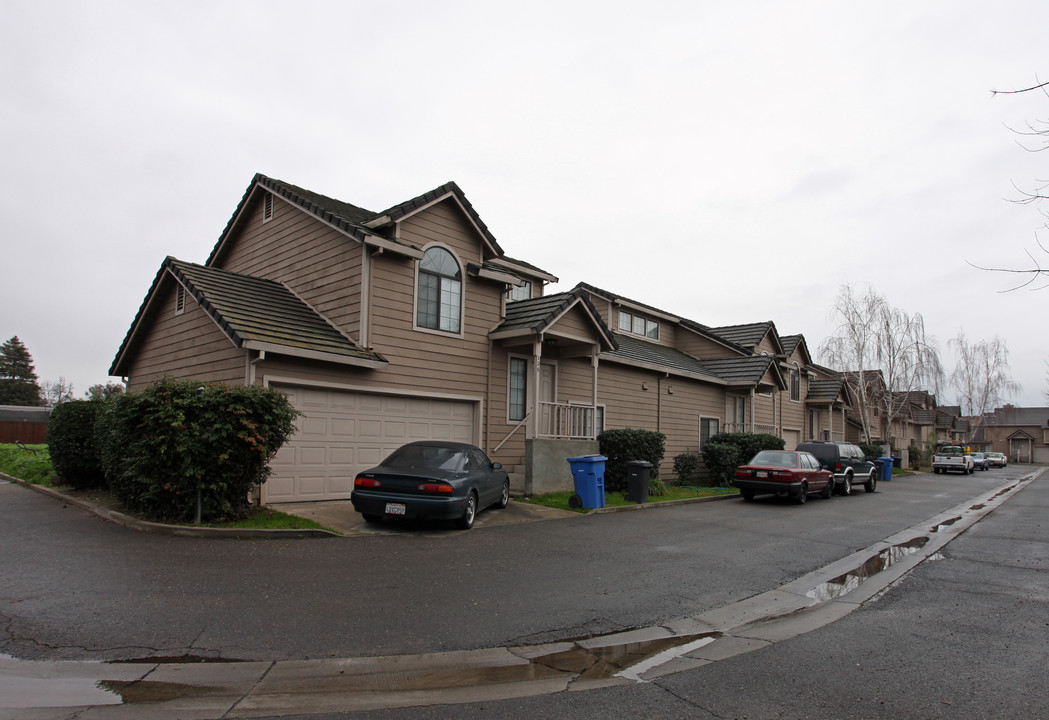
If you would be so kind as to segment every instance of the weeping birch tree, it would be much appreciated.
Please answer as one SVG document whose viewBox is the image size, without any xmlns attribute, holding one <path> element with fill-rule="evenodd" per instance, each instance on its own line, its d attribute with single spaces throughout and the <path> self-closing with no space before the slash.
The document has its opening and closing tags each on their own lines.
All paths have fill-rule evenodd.
<svg viewBox="0 0 1049 720">
<path fill-rule="evenodd" d="M 870 443 L 881 429 L 872 427 L 875 409 L 881 415 L 888 431 L 894 421 L 908 410 L 907 394 L 921 390 L 929 391 L 935 394 L 939 387 L 943 372 L 934 340 L 927 335 L 923 318 L 918 312 L 912 315 L 889 304 L 885 297 L 868 285 L 861 294 L 849 284 L 843 284 L 830 314 L 837 323 L 836 331 L 822 342 L 818 351 L 821 361 L 841 371 L 857 394 L 858 409 L 866 442 Z"/>
<path fill-rule="evenodd" d="M 958 393 L 958 398 L 963 414 L 974 418 L 970 425 L 970 442 L 983 421 L 985 413 L 991 412 L 1008 397 L 1018 391 L 1021 386 L 1011 378 L 1008 360 L 1008 350 L 1004 342 L 997 337 L 990 341 L 984 340 L 969 343 L 961 329 L 958 335 L 948 343 L 958 359 L 950 378 L 951 384 Z"/>
</svg>

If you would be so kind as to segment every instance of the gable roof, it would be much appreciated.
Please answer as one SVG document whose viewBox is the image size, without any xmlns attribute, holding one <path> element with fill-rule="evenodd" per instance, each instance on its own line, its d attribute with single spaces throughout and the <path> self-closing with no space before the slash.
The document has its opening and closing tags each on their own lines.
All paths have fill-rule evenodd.
<svg viewBox="0 0 1049 720">
<path fill-rule="evenodd" d="M 987 424 L 999 426 L 1031 426 L 1045 428 L 1049 428 L 1049 407 L 1034 407 L 1030 408 L 1010 407 L 996 408 L 993 413 L 985 414 Z"/>
<path fill-rule="evenodd" d="M 783 349 L 784 356 L 788 358 L 792 355 L 800 348 L 803 354 L 805 365 L 812 366 L 812 357 L 807 345 L 807 342 L 802 334 L 780 336 L 780 342 Z"/>
<path fill-rule="evenodd" d="M 771 334 L 775 350 L 779 354 L 784 352 L 778 334 L 772 321 L 708 328 L 711 332 L 745 348 L 753 348 L 760 344 L 765 337 Z"/>
<path fill-rule="evenodd" d="M 380 354 L 363 348 L 341 333 L 330 323 L 282 284 L 273 281 L 189 263 L 168 256 L 162 265 L 110 369 L 110 375 L 125 376 L 128 350 L 135 345 L 145 317 L 156 307 L 163 288 L 176 280 L 209 316 L 235 347 L 338 363 L 377 368 L 389 364 Z"/>
<path fill-rule="evenodd" d="M 552 328 L 558 320 L 575 307 L 579 307 L 589 318 L 597 330 L 601 341 L 602 349 L 616 349 L 616 341 L 594 306 L 584 294 L 575 290 L 551 295 L 506 303 L 505 319 L 489 334 L 494 339 L 528 336 L 536 336 Z"/>
<path fill-rule="evenodd" d="M 836 402 L 844 394 L 846 404 L 852 405 L 851 396 L 848 384 L 843 377 L 827 379 L 810 380 L 808 384 L 808 391 L 805 402 L 822 403 L 829 403 Z"/>
<path fill-rule="evenodd" d="M 449 182 L 409 200 L 397 204 L 381 212 L 375 212 L 303 188 L 287 182 L 256 173 L 205 264 L 211 266 L 219 261 L 236 226 L 251 198 L 258 192 L 270 192 L 356 240 L 418 257 L 418 250 L 392 236 L 386 228 L 436 203 L 450 199 L 458 205 L 489 249 L 491 254 L 505 262 L 508 268 L 550 282 L 556 282 L 557 278 L 534 266 L 506 257 L 497 241 L 457 184 Z"/>
<path fill-rule="evenodd" d="M 772 382 L 778 389 L 786 389 L 787 385 L 774 355 L 762 355 L 728 358 L 705 359 L 700 361 L 703 365 L 724 379 L 731 385 L 757 386 L 762 383 L 768 373 L 773 373 Z"/>
</svg>

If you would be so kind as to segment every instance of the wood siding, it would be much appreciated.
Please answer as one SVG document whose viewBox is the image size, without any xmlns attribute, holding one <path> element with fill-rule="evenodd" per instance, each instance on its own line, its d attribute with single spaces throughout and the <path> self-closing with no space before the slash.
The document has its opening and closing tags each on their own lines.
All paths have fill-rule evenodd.
<svg viewBox="0 0 1049 720">
<path fill-rule="evenodd" d="M 177 283 L 170 280 L 155 309 L 152 321 L 143 323 L 144 332 L 129 369 L 128 391 L 139 390 L 166 376 L 244 385 L 246 376 L 246 352 L 235 347 L 214 322 L 192 299 L 187 297 L 186 310 L 181 314 L 175 315 L 175 290 Z"/>
<path fill-rule="evenodd" d="M 234 272 L 283 282 L 296 294 L 352 338 L 360 338 L 361 289 L 363 249 L 362 244 L 276 196 L 273 203 L 273 219 L 263 223 L 261 200 L 247 206 L 236 236 L 228 241 L 228 247 L 217 267 Z"/>
</svg>

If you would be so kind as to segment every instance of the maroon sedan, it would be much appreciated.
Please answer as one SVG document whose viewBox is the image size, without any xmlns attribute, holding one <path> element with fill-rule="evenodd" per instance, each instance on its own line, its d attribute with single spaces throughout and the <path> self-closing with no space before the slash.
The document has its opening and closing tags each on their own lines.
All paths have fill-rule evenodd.
<svg viewBox="0 0 1049 720">
<path fill-rule="evenodd" d="M 736 468 L 734 482 L 744 500 L 750 501 L 758 494 L 774 494 L 781 497 L 792 497 L 797 504 L 804 504 L 809 493 L 818 493 L 825 498 L 830 498 L 834 488 L 834 473 L 822 468 L 819 461 L 808 452 L 764 450 L 757 453 L 749 463 Z"/>
</svg>

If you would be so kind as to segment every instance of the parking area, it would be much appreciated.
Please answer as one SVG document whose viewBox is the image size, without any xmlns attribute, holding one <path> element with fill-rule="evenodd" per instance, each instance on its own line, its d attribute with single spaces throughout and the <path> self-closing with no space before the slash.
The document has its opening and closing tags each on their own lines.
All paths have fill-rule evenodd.
<svg viewBox="0 0 1049 720">
<path fill-rule="evenodd" d="M 424 521 L 391 519 L 375 524 L 365 522 L 362 516 L 354 510 L 350 500 L 332 500 L 328 501 L 270 504 L 272 509 L 312 520 L 343 535 L 368 535 L 430 532 L 443 535 L 466 531 L 457 529 L 453 521 Z M 504 510 L 490 508 L 477 514 L 474 529 L 478 528 L 569 517 L 579 517 L 577 513 L 512 500 Z"/>
</svg>

